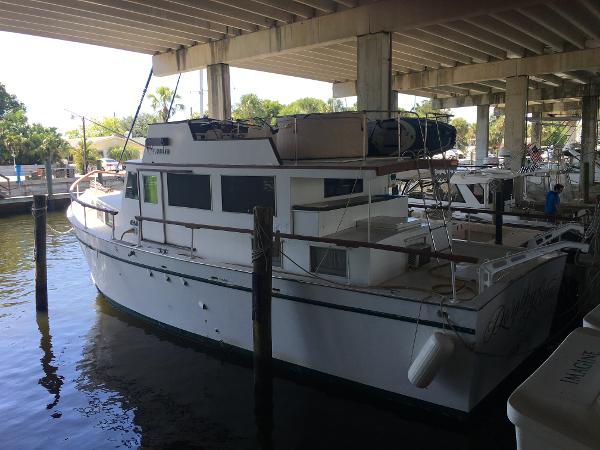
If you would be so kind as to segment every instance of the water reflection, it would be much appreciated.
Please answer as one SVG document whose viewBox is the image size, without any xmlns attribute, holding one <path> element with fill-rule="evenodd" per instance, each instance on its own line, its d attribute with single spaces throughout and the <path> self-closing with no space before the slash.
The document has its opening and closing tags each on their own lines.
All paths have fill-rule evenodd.
<svg viewBox="0 0 600 450">
<path fill-rule="evenodd" d="M 136 430 L 140 447 L 161 448 L 233 448 L 237 449 L 342 448 L 419 448 L 472 449 L 484 448 L 490 436 L 483 430 L 502 431 L 503 436 L 496 436 L 497 449 L 514 447 L 514 440 L 510 424 L 504 424 L 504 399 L 493 405 L 499 412 L 492 414 L 486 413 L 485 423 L 473 424 L 414 408 L 381 406 L 370 401 L 364 401 L 334 387 L 312 387 L 304 383 L 301 376 L 274 377 L 272 403 L 255 403 L 252 367 L 249 359 L 180 340 L 119 311 L 98 295 L 96 323 L 90 330 L 79 367 L 82 372 L 76 386 L 89 395 L 91 404 L 103 403 L 104 407 L 84 412 L 100 420 L 106 429 L 123 434 L 124 430 Z"/>
<path fill-rule="evenodd" d="M 36 319 L 40 336 L 40 341 L 39 348 L 43 351 L 43 355 L 40 360 L 44 376 L 37 382 L 44 387 L 54 398 L 52 402 L 46 405 L 46 409 L 52 409 L 59 403 L 61 386 L 63 385 L 63 377 L 57 374 L 58 367 L 52 364 L 54 360 L 54 355 L 52 349 L 52 337 L 50 333 L 49 320 L 47 312 L 38 312 Z M 55 413 L 54 417 L 60 417 L 60 413 Z"/>
<path fill-rule="evenodd" d="M 273 383 L 273 404 L 264 409 L 255 402 L 251 358 L 178 339 L 114 309 L 96 293 L 78 243 L 73 235 L 50 235 L 48 239 L 48 275 L 50 322 L 47 315 L 35 315 L 31 253 L 32 232 L 30 215 L 0 219 L 0 418 L 0 449 L 162 448 L 254 449 L 259 447 L 281 449 L 406 449 L 515 450 L 514 431 L 505 414 L 506 397 L 522 378 L 511 382 L 474 415 L 475 422 L 462 422 L 419 409 L 374 402 L 371 398 L 352 395 L 336 385 L 313 385 L 303 373 L 282 375 L 277 370 Z M 63 230 L 68 227 L 63 213 L 51 213 L 48 218 L 54 229 Z"/>
</svg>

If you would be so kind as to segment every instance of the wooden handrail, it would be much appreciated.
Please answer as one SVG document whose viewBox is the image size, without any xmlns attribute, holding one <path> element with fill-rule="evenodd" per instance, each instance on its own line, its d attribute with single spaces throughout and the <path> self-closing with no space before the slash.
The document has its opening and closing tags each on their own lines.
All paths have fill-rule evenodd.
<svg viewBox="0 0 600 450">
<path fill-rule="evenodd" d="M 367 248 L 421 256 L 430 256 L 436 258 L 457 262 L 477 263 L 478 259 L 473 257 L 460 255 L 453 255 L 441 252 L 413 249 L 405 247 L 342 239 L 328 238 L 282 233 L 279 236 L 286 239 L 315 242 L 331 244 L 338 246 L 350 248 Z M 170 225 L 182 226 L 191 229 L 204 229 L 237 233 L 244 234 L 253 234 L 253 230 L 249 229 L 200 224 L 139 216 L 134 216 L 137 221 L 147 221 Z"/>
</svg>

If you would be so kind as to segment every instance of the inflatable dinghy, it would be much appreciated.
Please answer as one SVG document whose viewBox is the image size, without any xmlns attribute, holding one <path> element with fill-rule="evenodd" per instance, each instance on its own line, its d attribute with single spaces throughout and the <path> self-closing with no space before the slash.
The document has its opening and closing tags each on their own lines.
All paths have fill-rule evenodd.
<svg viewBox="0 0 600 450">
<path fill-rule="evenodd" d="M 402 118 L 400 122 L 401 129 L 400 138 L 400 156 L 419 157 L 424 156 L 424 149 L 432 155 L 441 153 L 454 147 L 456 142 L 456 128 L 447 123 L 430 119 Z M 368 126 L 369 138 L 368 156 L 391 156 L 398 155 L 398 119 L 385 119 L 369 122 Z M 426 146 L 422 145 L 425 139 Z"/>
</svg>

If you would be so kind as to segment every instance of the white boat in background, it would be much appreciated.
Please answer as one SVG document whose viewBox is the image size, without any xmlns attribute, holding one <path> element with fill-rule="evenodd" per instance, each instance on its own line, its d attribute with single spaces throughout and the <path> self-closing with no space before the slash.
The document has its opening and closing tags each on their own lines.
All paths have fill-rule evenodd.
<svg viewBox="0 0 600 450">
<path fill-rule="evenodd" d="M 254 205 L 274 208 L 274 229 L 281 233 L 281 257 L 273 260 L 272 320 L 273 357 L 279 361 L 363 385 L 388 395 L 399 395 L 468 413 L 547 338 L 566 259 L 563 246 L 579 247 L 574 243 L 549 244 L 528 249 L 451 239 L 452 228 L 408 216 L 408 197 L 388 195 L 388 175 L 430 165 L 431 161 L 367 157 L 364 115 L 345 116 L 332 121 L 321 115 L 303 124 L 298 121 L 274 134 L 269 127 L 204 119 L 151 125 L 143 159 L 126 162 L 126 184 L 123 192 L 92 188 L 74 197 L 67 214 L 86 257 L 97 288 L 117 306 L 192 338 L 205 338 L 245 350 L 252 351 L 252 284 L 251 233 Z M 315 150 L 310 137 L 321 126 L 321 159 L 304 160 L 303 156 Z M 327 127 L 335 122 L 336 136 L 328 134 Z M 312 133 L 302 135 L 303 126 Z"/>
</svg>

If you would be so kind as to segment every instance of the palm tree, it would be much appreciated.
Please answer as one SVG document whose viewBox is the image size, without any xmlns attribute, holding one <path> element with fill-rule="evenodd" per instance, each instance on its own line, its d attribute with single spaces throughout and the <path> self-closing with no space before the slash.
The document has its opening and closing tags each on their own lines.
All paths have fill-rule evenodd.
<svg viewBox="0 0 600 450">
<path fill-rule="evenodd" d="M 163 86 L 156 87 L 155 93 L 150 93 L 147 97 L 151 102 L 151 106 L 159 116 L 163 122 L 167 122 L 171 115 L 169 109 L 174 93 L 170 88 Z M 176 111 L 180 111 L 184 109 L 184 104 L 174 102 L 182 98 L 176 93 L 172 108 L 173 115 Z"/>
</svg>

